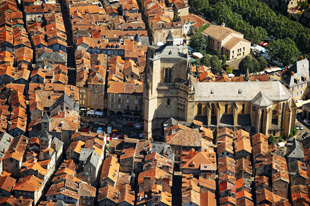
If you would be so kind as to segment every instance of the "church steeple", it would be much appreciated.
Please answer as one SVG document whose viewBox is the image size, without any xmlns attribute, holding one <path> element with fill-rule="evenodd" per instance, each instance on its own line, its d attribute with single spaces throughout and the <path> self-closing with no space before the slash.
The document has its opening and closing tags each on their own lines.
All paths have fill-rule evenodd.
<svg viewBox="0 0 310 206">
<path fill-rule="evenodd" d="M 174 40 L 172 34 L 170 30 L 166 39 L 166 44 L 169 45 L 173 45 Z"/>
<path fill-rule="evenodd" d="M 50 119 L 48 115 L 47 114 L 46 112 L 43 116 L 43 118 L 41 120 L 41 132 L 44 132 L 46 130 L 48 132 L 49 132 L 50 126 Z"/>
</svg>

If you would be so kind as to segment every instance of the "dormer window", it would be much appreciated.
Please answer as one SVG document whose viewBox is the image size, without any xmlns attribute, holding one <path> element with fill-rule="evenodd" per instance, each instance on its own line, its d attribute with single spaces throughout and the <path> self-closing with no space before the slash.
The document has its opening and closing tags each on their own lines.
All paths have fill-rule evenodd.
<svg viewBox="0 0 310 206">
<path fill-rule="evenodd" d="M 307 77 L 305 76 L 301 76 L 301 80 L 304 81 L 308 80 L 307 79 Z"/>
<path fill-rule="evenodd" d="M 294 83 L 297 84 L 299 83 L 299 79 L 298 78 L 294 78 Z"/>
</svg>

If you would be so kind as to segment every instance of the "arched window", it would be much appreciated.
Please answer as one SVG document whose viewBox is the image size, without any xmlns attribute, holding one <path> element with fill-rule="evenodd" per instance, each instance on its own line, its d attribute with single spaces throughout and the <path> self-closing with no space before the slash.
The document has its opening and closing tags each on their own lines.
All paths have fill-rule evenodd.
<svg viewBox="0 0 310 206">
<path fill-rule="evenodd" d="M 211 104 L 211 111 L 212 115 L 216 115 L 215 112 L 215 105 L 213 104 Z"/>
<path fill-rule="evenodd" d="M 172 68 L 165 68 L 165 83 L 171 83 L 171 71 L 172 73 L 171 69 Z"/>
<path fill-rule="evenodd" d="M 199 102 L 198 107 L 198 115 L 201 115 L 202 113 L 202 106 Z"/>
</svg>

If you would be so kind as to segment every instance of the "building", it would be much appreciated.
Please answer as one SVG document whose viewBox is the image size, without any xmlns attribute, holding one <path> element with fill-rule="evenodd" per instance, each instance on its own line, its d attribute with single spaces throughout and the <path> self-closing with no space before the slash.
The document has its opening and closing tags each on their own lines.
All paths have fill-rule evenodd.
<svg viewBox="0 0 310 206">
<path fill-rule="evenodd" d="M 309 85 L 310 87 L 310 83 L 309 71 L 310 67 L 308 59 L 305 59 L 295 62 L 282 76 L 281 82 L 293 93 L 293 96 L 294 100 L 307 99 L 309 98 L 310 90 Z"/>
<path fill-rule="evenodd" d="M 179 119 L 186 119 L 184 102 L 186 101 L 187 95 L 187 88 L 184 84 L 188 79 L 188 73 L 189 57 L 187 54 L 187 47 L 183 46 L 173 46 L 173 38 L 171 32 L 170 32 L 167 38 L 167 43 L 160 47 L 154 46 L 150 46 L 147 55 L 147 65 L 145 69 L 145 74 L 146 76 L 144 86 L 144 119 L 145 137 L 158 136 L 162 134 L 160 130 L 163 122 L 172 117 Z"/>
<path fill-rule="evenodd" d="M 201 121 L 204 126 L 208 128 L 212 128 L 227 127 L 234 130 L 241 129 L 251 132 L 253 130 L 256 134 L 260 132 L 266 135 L 272 134 L 276 136 L 288 137 L 291 129 L 295 123 L 295 118 L 296 108 L 292 94 L 284 85 L 277 81 L 272 81 L 262 82 L 258 81 L 242 82 L 197 82 L 192 76 L 188 64 L 188 58 L 185 52 L 188 47 L 182 46 L 176 46 L 172 45 L 173 39 L 171 35 L 167 40 L 168 44 L 158 47 L 150 46 L 148 53 L 144 87 L 144 103 L 145 107 L 144 118 L 144 127 L 145 137 L 157 137 L 163 134 L 162 128 L 163 122 L 172 117 L 178 120 L 189 122 L 196 120 Z"/>
<path fill-rule="evenodd" d="M 108 84 L 107 94 L 108 100 L 107 110 L 110 114 L 111 115 L 126 115 L 131 116 L 142 117 L 142 106 L 143 99 L 142 101 L 143 95 L 143 87 L 142 83 L 135 83 L 123 82 L 109 81 Z"/>
<path fill-rule="evenodd" d="M 250 54 L 250 52 L 251 42 L 248 41 L 244 39 L 244 35 L 231 29 L 227 27 L 226 28 L 224 23 L 222 26 L 210 25 L 209 27 L 204 30 L 202 34 L 205 36 L 206 40 L 206 50 L 214 51 L 217 50 L 220 56 L 221 55 L 225 55 L 227 56 L 227 60 L 232 60 L 242 58 Z"/>
</svg>

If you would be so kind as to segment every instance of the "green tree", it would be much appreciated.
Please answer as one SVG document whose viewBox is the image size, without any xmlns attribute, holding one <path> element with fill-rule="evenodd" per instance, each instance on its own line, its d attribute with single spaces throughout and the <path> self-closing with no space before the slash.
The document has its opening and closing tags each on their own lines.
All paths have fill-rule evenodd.
<svg viewBox="0 0 310 206">
<path fill-rule="evenodd" d="M 201 11 L 208 8 L 209 6 L 209 1 L 207 0 L 190 0 L 189 3 L 190 6 L 196 10 Z"/>
<path fill-rule="evenodd" d="M 175 12 L 174 15 L 174 20 L 176 23 L 179 19 L 179 16 L 177 12 Z"/>
<path fill-rule="evenodd" d="M 268 144 L 272 144 L 276 143 L 276 138 L 272 135 L 271 134 L 268 138 Z"/>
<path fill-rule="evenodd" d="M 211 69 L 214 73 L 218 73 L 221 69 L 221 62 L 216 55 L 213 55 L 210 61 L 211 65 Z"/>
<path fill-rule="evenodd" d="M 219 54 L 219 53 L 217 49 L 214 50 L 214 56 L 215 54 L 218 58 Z"/>
<path fill-rule="evenodd" d="M 247 57 L 243 58 L 239 64 L 239 69 L 241 73 L 242 74 L 246 74 L 248 68 L 249 72 L 250 72 L 254 70 L 253 65 L 253 64 L 252 60 L 250 56 L 245 56 Z"/>
<path fill-rule="evenodd" d="M 202 64 L 209 67 L 211 66 L 211 58 L 207 53 L 206 56 L 205 54 L 201 60 Z"/>
<path fill-rule="evenodd" d="M 292 39 L 288 38 L 284 38 L 286 39 L 281 39 L 273 40 L 271 41 L 269 46 L 270 50 L 272 53 L 272 57 L 275 58 L 279 58 L 281 62 L 285 65 L 287 65 L 291 64 L 297 60 L 299 59 L 300 55 L 299 56 L 299 51 L 295 43 Z"/>
<path fill-rule="evenodd" d="M 189 46 L 193 48 L 196 51 L 200 51 L 204 49 L 205 47 L 205 39 L 202 33 L 197 33 L 193 35 L 192 34 L 190 41 Z"/>
<path fill-rule="evenodd" d="M 231 66 L 227 66 L 229 67 L 226 67 L 226 71 L 228 74 L 232 74 L 233 72 L 233 68 Z"/>
<path fill-rule="evenodd" d="M 303 10 L 307 8 L 309 4 L 307 1 L 300 1 L 298 4 L 298 8 L 301 10 Z"/>
<path fill-rule="evenodd" d="M 263 57 L 262 56 L 258 58 L 258 61 L 261 67 L 261 70 L 264 70 L 268 65 L 268 64 L 267 60 Z"/>
<path fill-rule="evenodd" d="M 261 71 L 261 66 L 257 59 L 256 58 L 252 58 L 253 70 L 252 72 L 257 72 Z"/>
<path fill-rule="evenodd" d="M 283 138 L 280 136 L 278 140 L 278 142 L 283 142 Z"/>
<path fill-rule="evenodd" d="M 202 32 L 207 28 L 211 25 L 210 24 L 206 24 L 204 25 L 200 27 L 199 27 L 197 32 Z"/>
<path fill-rule="evenodd" d="M 225 65 L 227 60 L 227 56 L 226 55 L 222 55 L 222 65 Z"/>
<path fill-rule="evenodd" d="M 293 135 L 294 137 L 297 133 L 297 128 L 295 127 L 293 128 L 291 128 L 291 132 Z"/>
</svg>

